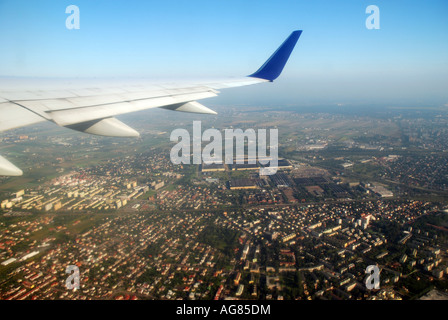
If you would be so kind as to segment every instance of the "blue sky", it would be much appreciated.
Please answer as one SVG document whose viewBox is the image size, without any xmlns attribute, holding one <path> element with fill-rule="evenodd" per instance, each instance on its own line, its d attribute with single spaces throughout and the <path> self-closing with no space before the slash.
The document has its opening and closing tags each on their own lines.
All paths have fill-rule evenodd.
<svg viewBox="0 0 448 320">
<path fill-rule="evenodd" d="M 274 84 L 235 89 L 225 93 L 219 102 L 313 105 L 322 104 L 373 104 L 421 106 L 442 106 L 448 103 L 448 1 L 360 0 L 353 1 L 245 0 L 176 0 L 153 1 L 117 0 L 42 0 L 36 1 L 0 0 L 0 76 L 67 77 L 146 77 L 152 78 L 244 76 L 256 70 L 294 29 L 303 29 L 303 34 L 281 78 Z M 81 30 L 69 30 L 65 28 L 66 7 L 73 4 L 80 8 Z M 369 30 L 365 27 L 366 7 L 372 3 L 380 8 L 380 30 Z"/>
</svg>

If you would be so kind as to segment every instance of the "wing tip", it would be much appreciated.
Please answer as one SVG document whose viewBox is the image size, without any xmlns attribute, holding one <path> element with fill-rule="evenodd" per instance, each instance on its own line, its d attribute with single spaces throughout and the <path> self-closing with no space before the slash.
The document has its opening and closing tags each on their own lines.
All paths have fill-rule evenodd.
<svg viewBox="0 0 448 320">
<path fill-rule="evenodd" d="M 263 79 L 272 82 L 279 77 L 283 70 L 303 31 L 304 30 L 294 30 L 290 35 L 282 44 L 260 68 L 254 73 L 247 77 L 258 78 Z"/>
</svg>

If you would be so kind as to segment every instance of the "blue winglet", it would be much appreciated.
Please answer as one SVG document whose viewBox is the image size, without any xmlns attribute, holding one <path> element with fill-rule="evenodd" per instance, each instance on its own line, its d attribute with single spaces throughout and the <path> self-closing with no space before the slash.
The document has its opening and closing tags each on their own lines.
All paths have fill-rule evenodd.
<svg viewBox="0 0 448 320">
<path fill-rule="evenodd" d="M 293 32 L 268 60 L 267 60 L 259 70 L 248 76 L 250 77 L 259 78 L 271 81 L 271 82 L 279 77 L 291 54 L 303 30 L 298 30 Z"/>
</svg>

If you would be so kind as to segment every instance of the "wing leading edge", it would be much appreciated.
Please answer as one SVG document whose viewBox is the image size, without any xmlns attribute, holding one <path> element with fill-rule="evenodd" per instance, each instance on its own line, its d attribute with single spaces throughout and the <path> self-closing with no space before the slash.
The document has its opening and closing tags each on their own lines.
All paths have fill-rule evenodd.
<svg viewBox="0 0 448 320">
<path fill-rule="evenodd" d="M 285 66 L 302 32 L 298 30 L 293 32 L 264 64 L 254 73 L 246 77 L 233 79 L 206 81 L 200 83 L 157 85 L 152 83 L 92 84 L 75 85 L 71 82 L 64 84 L 45 83 L 47 87 L 36 89 L 41 83 L 33 83 L 31 91 L 25 87 L 21 89 L 6 90 L 0 86 L 0 132 L 44 121 L 51 121 L 60 126 L 87 133 L 97 135 L 120 137 L 137 137 L 139 133 L 113 117 L 123 114 L 153 108 L 162 108 L 175 111 L 208 114 L 217 114 L 196 101 L 219 95 L 217 90 L 238 87 L 273 81 L 278 78 Z M 0 156 L 0 175 L 9 176 L 15 176 L 22 175 L 22 171 L 4 158 Z"/>
</svg>

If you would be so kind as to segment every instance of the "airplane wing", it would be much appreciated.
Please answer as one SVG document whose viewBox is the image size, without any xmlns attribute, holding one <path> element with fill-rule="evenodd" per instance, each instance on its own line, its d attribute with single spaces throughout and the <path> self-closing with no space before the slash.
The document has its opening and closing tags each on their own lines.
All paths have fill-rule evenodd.
<svg viewBox="0 0 448 320">
<path fill-rule="evenodd" d="M 0 132 L 45 121 L 51 121 L 60 126 L 91 134 L 118 137 L 138 137 L 139 133 L 114 117 L 123 114 L 153 108 L 164 108 L 169 110 L 195 113 L 212 114 L 216 113 L 198 102 L 200 100 L 217 96 L 221 89 L 251 85 L 266 82 L 271 82 L 278 78 L 287 62 L 302 32 L 298 30 L 293 32 L 264 64 L 254 73 L 246 77 L 231 79 L 210 81 L 202 83 L 192 83 L 156 85 L 151 83 L 129 81 L 99 84 L 84 82 L 79 85 L 70 80 L 55 82 L 36 81 L 28 87 L 16 79 L 9 80 L 4 86 L 0 81 Z M 0 175 L 9 176 L 18 176 L 24 173 L 7 160 L 0 156 Z"/>
</svg>

